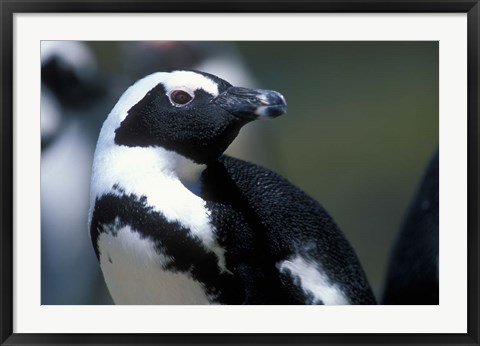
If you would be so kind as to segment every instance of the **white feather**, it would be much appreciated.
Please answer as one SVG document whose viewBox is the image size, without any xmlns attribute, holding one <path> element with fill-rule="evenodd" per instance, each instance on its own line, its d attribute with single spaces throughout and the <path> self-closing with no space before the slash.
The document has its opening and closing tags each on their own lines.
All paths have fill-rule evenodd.
<svg viewBox="0 0 480 346">
<path fill-rule="evenodd" d="M 318 264 L 313 263 L 309 263 L 300 256 L 295 257 L 281 262 L 278 267 L 281 273 L 288 273 L 295 281 L 299 281 L 301 287 L 305 293 L 313 295 L 315 299 L 314 303 L 321 301 L 326 305 L 346 305 L 350 303 L 338 286 L 333 283 L 332 282 L 327 275 L 318 268 Z"/>
</svg>

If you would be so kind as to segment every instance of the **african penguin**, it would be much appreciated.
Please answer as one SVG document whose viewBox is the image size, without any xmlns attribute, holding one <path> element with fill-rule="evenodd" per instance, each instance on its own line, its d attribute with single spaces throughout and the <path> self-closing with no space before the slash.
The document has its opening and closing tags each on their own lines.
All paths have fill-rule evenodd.
<svg viewBox="0 0 480 346">
<path fill-rule="evenodd" d="M 95 152 L 91 184 L 89 227 L 92 243 L 111 294 L 116 304 L 374 304 L 375 300 L 362 268 L 353 250 L 333 220 L 319 204 L 278 174 L 256 165 L 222 154 L 245 124 L 257 119 L 277 117 L 286 111 L 286 101 L 279 92 L 236 87 L 213 75 L 193 70 L 169 69 L 148 76 L 138 81 L 123 94 L 107 118 L 101 130 Z"/>
</svg>

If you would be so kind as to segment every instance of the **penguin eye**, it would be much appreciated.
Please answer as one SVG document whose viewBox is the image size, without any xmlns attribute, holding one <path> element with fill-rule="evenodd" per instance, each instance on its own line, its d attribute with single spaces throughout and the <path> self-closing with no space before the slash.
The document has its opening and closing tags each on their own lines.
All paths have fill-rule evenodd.
<svg viewBox="0 0 480 346">
<path fill-rule="evenodd" d="M 178 106 L 184 105 L 191 101 L 194 98 L 189 93 L 183 90 L 175 90 L 170 93 L 170 98 L 171 102 Z"/>
</svg>

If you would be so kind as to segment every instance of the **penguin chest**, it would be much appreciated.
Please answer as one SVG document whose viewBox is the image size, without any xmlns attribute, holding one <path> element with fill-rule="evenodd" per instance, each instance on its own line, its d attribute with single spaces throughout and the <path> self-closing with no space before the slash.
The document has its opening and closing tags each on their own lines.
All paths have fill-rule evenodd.
<svg viewBox="0 0 480 346">
<path fill-rule="evenodd" d="M 162 251 L 160 243 L 145 237 L 129 225 L 125 225 L 112 232 L 103 232 L 98 239 L 98 246 L 100 253 L 100 264 L 108 288 L 116 304 L 208 304 L 212 302 L 205 285 L 187 270 L 181 270 L 174 264 L 177 260 L 166 251 Z"/>
<path fill-rule="evenodd" d="M 144 195 L 139 196 L 125 191 L 117 186 L 112 192 L 103 195 L 95 201 L 90 229 L 92 242 L 106 282 L 116 304 L 217 304 L 221 291 L 219 283 L 226 274 L 224 251 L 217 243 L 214 230 L 209 221 L 207 210 L 200 204 L 195 207 L 174 202 L 167 203 L 169 196 L 151 198 Z M 191 218 L 181 218 L 190 210 Z"/>
</svg>

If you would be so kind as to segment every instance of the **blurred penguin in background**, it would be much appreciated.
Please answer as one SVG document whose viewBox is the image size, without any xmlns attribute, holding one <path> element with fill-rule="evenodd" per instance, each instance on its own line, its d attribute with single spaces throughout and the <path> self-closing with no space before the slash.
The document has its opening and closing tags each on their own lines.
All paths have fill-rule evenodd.
<svg viewBox="0 0 480 346">
<path fill-rule="evenodd" d="M 90 246 L 88 236 L 85 231 L 85 217 L 88 211 L 88 194 L 91 165 L 96 136 L 95 114 L 103 114 L 100 105 L 105 93 L 105 85 L 98 76 L 97 64 L 94 55 L 84 43 L 73 41 L 42 41 L 41 48 L 41 216 L 41 265 L 42 269 L 41 292 L 41 304 L 91 304 L 108 297 L 96 262 Z"/>
<path fill-rule="evenodd" d="M 437 149 L 427 169 L 395 243 L 391 256 L 382 300 L 382 304 L 393 305 L 401 304 L 406 305 L 439 305 L 439 153 Z"/>
</svg>

